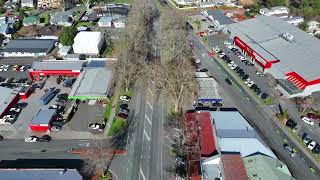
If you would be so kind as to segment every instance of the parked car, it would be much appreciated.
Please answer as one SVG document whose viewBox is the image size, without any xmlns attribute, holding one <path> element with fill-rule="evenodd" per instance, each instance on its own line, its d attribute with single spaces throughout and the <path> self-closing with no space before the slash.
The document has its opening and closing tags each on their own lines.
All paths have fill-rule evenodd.
<svg viewBox="0 0 320 180">
<path fill-rule="evenodd" d="M 47 135 L 42 135 L 44 136 L 40 137 L 38 141 L 41 142 L 47 142 L 51 141 L 51 136 Z"/>
<path fill-rule="evenodd" d="M 314 120 L 313 122 L 310 118 L 306 117 L 303 117 L 301 118 L 303 122 L 308 123 L 306 124 L 314 125 Z"/>
<path fill-rule="evenodd" d="M 2 141 L 4 139 L 3 136 L 0 135 L 0 141 Z"/>
<path fill-rule="evenodd" d="M 310 141 L 312 141 L 311 137 L 309 137 L 311 136 L 305 133 L 302 135 L 302 139 L 303 141 L 306 145 L 309 144 Z"/>
<path fill-rule="evenodd" d="M 308 147 L 307 145 L 308 149 L 313 150 L 315 148 L 316 144 L 316 142 L 315 141 L 311 141 L 308 145 Z"/>
<path fill-rule="evenodd" d="M 307 117 L 311 119 L 320 119 L 320 116 L 316 115 L 318 114 L 311 113 L 307 113 Z"/>
<path fill-rule="evenodd" d="M 288 121 L 287 119 L 286 126 L 292 129 L 295 127 L 296 127 L 297 123 L 294 121 L 290 119 Z"/>
<path fill-rule="evenodd" d="M 292 147 L 287 144 L 285 144 L 283 145 L 286 152 L 292 157 L 296 156 L 296 154 Z"/>
<path fill-rule="evenodd" d="M 19 70 L 20 71 L 22 72 L 26 70 L 26 65 L 25 67 L 24 65 L 20 67 Z"/>
<path fill-rule="evenodd" d="M 15 108 L 19 108 L 23 109 L 23 108 L 27 107 L 28 103 L 26 102 L 19 102 L 21 103 L 16 103 L 18 104 L 14 105 Z"/>
<path fill-rule="evenodd" d="M 120 100 L 124 101 L 128 101 L 127 102 L 131 100 L 131 97 L 124 95 L 125 96 L 120 96 Z"/>
<path fill-rule="evenodd" d="M 244 80 L 248 79 L 249 77 L 249 75 L 245 74 L 244 74 L 242 78 Z"/>
<path fill-rule="evenodd" d="M 315 144 L 317 145 L 313 148 L 312 152 L 315 154 L 320 155 L 320 148 L 319 144 Z"/>
<path fill-rule="evenodd" d="M 204 68 L 199 71 L 201 72 L 208 72 L 208 69 Z"/>
<path fill-rule="evenodd" d="M 10 111 L 13 111 L 18 113 L 21 112 L 21 108 L 10 108 Z"/>
<path fill-rule="evenodd" d="M 30 136 L 26 138 L 25 137 L 25 142 L 34 142 L 38 141 L 39 138 L 36 136 Z"/>
<path fill-rule="evenodd" d="M 11 121 L 15 121 L 16 117 L 16 115 L 7 115 L 3 116 L 3 118 L 8 120 Z"/>
<path fill-rule="evenodd" d="M 53 104 L 55 105 L 52 105 L 48 108 L 51 109 L 55 109 L 59 110 L 63 108 L 63 106 L 59 104 Z"/>
<path fill-rule="evenodd" d="M 247 86 L 251 88 L 252 86 L 253 84 L 254 86 L 254 81 L 251 80 L 247 85 L 249 85 Z"/>
<path fill-rule="evenodd" d="M 127 119 L 128 115 L 128 114 L 121 112 L 120 112 L 116 115 L 119 117 L 125 119 Z"/>
<path fill-rule="evenodd" d="M 61 130 L 61 126 L 52 126 L 51 129 L 51 131 L 53 131 L 57 132 Z"/>
<path fill-rule="evenodd" d="M 67 99 L 68 98 L 68 94 L 66 93 L 61 94 L 57 95 L 57 98 L 60 99 Z"/>
<path fill-rule="evenodd" d="M 90 129 L 96 130 L 103 129 L 103 125 L 98 123 L 90 123 L 88 127 Z"/>
<path fill-rule="evenodd" d="M 122 104 L 120 104 L 120 108 L 123 109 L 128 109 L 128 104 L 124 103 Z"/>
<path fill-rule="evenodd" d="M 260 99 L 264 99 L 263 100 L 268 98 L 268 94 L 266 93 L 262 93 L 260 97 L 262 98 Z"/>
<path fill-rule="evenodd" d="M 228 85 L 231 86 L 232 84 L 231 80 L 228 78 L 225 79 L 225 80 Z"/>
</svg>

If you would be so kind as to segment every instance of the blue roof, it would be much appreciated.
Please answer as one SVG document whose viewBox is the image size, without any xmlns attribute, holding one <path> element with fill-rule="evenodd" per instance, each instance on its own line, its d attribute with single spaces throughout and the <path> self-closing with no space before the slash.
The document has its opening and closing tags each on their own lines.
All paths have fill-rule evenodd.
<svg viewBox="0 0 320 180">
<path fill-rule="evenodd" d="M 37 124 L 49 124 L 52 118 L 55 115 L 56 111 L 57 110 L 51 109 L 40 109 L 37 114 L 37 115 L 32 119 L 31 124 L 39 125 Z"/>
</svg>

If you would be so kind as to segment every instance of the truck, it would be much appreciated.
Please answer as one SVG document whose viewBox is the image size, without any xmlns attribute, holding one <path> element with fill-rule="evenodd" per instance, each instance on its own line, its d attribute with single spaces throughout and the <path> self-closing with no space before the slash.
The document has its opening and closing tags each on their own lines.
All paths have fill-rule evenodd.
<svg viewBox="0 0 320 180">
<path fill-rule="evenodd" d="M 49 90 L 40 98 L 40 102 L 42 105 L 46 105 L 53 99 L 56 94 L 55 90 L 51 89 Z"/>
</svg>

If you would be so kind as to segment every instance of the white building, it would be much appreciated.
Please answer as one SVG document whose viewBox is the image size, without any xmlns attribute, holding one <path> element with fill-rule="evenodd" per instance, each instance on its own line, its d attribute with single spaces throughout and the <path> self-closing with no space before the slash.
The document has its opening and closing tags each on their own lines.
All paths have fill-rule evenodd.
<svg viewBox="0 0 320 180">
<path fill-rule="evenodd" d="M 287 7 L 281 6 L 275 6 L 277 7 L 273 7 L 269 9 L 268 8 L 264 8 L 260 9 L 259 13 L 262 15 L 267 16 L 276 16 L 282 18 L 287 18 L 289 13 L 289 9 Z"/>
<path fill-rule="evenodd" d="M 35 3 L 34 0 L 21 0 L 21 7 L 32 7 L 30 8 L 34 7 Z"/>
<path fill-rule="evenodd" d="M 100 32 L 94 32 L 86 31 L 82 31 L 77 34 L 74 40 L 73 48 L 74 52 L 74 53 L 79 54 L 94 55 L 98 55 L 104 43 L 104 41 L 103 34 Z"/>
<path fill-rule="evenodd" d="M 308 24 L 307 32 L 310 34 L 315 35 L 315 34 L 319 34 L 320 32 L 320 23 L 316 21 L 310 21 L 306 24 Z"/>
</svg>

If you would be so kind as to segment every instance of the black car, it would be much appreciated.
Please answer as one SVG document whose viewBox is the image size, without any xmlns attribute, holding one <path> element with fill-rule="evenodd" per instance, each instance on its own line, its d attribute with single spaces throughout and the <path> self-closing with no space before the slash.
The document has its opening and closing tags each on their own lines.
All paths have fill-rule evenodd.
<svg viewBox="0 0 320 180">
<path fill-rule="evenodd" d="M 250 77 L 248 76 L 250 75 L 246 74 L 241 78 L 244 80 L 248 79 Z"/>
<path fill-rule="evenodd" d="M 235 69 L 232 70 L 236 71 L 240 69 L 241 68 L 237 66 Z"/>
<path fill-rule="evenodd" d="M 123 109 L 127 109 L 128 108 L 128 104 L 123 103 L 123 104 L 120 105 L 120 108 Z"/>
<path fill-rule="evenodd" d="M 67 99 L 68 98 L 68 94 L 66 93 L 62 93 L 64 94 L 60 94 L 56 97 L 59 99 Z"/>
<path fill-rule="evenodd" d="M 51 141 L 51 137 L 48 135 L 42 135 L 44 136 L 40 137 L 38 141 L 41 142 L 47 142 Z"/>
<path fill-rule="evenodd" d="M 291 119 L 289 119 L 288 121 L 287 119 L 286 126 L 292 129 L 296 127 L 297 125 L 297 123 Z"/>
<path fill-rule="evenodd" d="M 228 85 L 231 86 L 232 84 L 231 80 L 228 78 L 225 79 L 225 80 Z"/>
<path fill-rule="evenodd" d="M 264 94 L 261 94 L 260 98 L 261 96 L 261 99 L 267 99 L 268 98 L 268 94 L 266 93 L 262 93 Z"/>
<path fill-rule="evenodd" d="M 239 76 L 242 78 L 246 75 L 243 71 L 239 73 Z"/>
<path fill-rule="evenodd" d="M 253 84 L 250 88 L 250 89 L 255 90 L 258 86 L 255 84 Z"/>
<path fill-rule="evenodd" d="M 208 69 L 204 68 L 199 71 L 201 72 L 208 72 Z"/>
<path fill-rule="evenodd" d="M 4 139 L 3 136 L 0 135 L 0 141 L 2 141 Z"/>
<path fill-rule="evenodd" d="M 244 72 L 243 69 L 239 68 L 237 71 L 237 73 Z"/>
<path fill-rule="evenodd" d="M 316 154 L 320 155 L 320 145 L 316 144 L 316 145 L 312 151 L 315 155 Z"/>
</svg>

